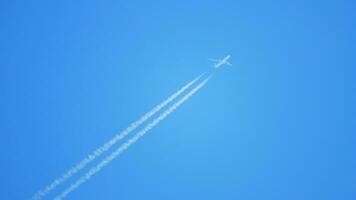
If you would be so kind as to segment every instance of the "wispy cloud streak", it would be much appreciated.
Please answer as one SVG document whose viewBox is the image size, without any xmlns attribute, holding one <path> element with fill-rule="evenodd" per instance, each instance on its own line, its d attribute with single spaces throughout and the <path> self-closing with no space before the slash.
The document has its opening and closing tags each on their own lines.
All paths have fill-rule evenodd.
<svg viewBox="0 0 356 200">
<path fill-rule="evenodd" d="M 81 177 L 54 199 L 57 200 L 61 200 L 68 196 L 72 192 L 78 188 L 83 184 L 88 181 L 91 177 L 100 171 L 118 156 L 126 150 L 133 144 L 163 120 L 181 105 L 186 101 L 194 94 L 204 86 L 210 80 L 211 76 L 203 81 L 175 103 L 140 131 L 125 143 L 119 147 L 112 153 Z"/>
<path fill-rule="evenodd" d="M 37 192 L 32 198 L 32 200 L 40 200 L 48 194 L 58 186 L 70 178 L 85 167 L 94 160 L 112 147 L 113 145 L 126 136 L 131 132 L 137 128 L 147 120 L 166 106 L 185 91 L 203 76 L 203 73 L 185 85 L 180 89 L 165 100 L 156 106 L 136 121 L 132 123 L 124 130 L 116 135 L 111 139 L 100 147 L 98 148 L 66 172 L 60 177 L 56 179 L 50 184 L 43 189 Z"/>
</svg>

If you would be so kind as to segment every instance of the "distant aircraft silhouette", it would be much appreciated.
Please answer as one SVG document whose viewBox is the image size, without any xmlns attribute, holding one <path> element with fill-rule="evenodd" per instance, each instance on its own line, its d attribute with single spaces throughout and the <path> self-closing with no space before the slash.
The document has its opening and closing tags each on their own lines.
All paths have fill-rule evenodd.
<svg viewBox="0 0 356 200">
<path fill-rule="evenodd" d="M 217 69 L 218 68 L 223 65 L 227 65 L 231 66 L 232 64 L 228 62 L 228 61 L 231 56 L 229 55 L 228 55 L 222 59 L 208 59 L 211 61 L 215 62 L 214 67 L 215 68 Z"/>
</svg>

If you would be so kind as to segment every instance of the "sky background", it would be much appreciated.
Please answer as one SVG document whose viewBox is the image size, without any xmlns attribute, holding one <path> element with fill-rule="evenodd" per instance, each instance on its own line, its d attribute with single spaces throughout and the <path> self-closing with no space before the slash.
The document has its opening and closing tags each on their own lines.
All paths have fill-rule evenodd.
<svg viewBox="0 0 356 200">
<path fill-rule="evenodd" d="M 5 1 L 0 2 L 0 134 L 0 199 L 28 199 L 95 149 L 200 73 L 211 70 L 212 64 L 208 59 L 222 57 L 230 53 L 232 66 L 222 67 L 207 85 L 165 120 L 88 182 L 70 195 L 68 199 L 96 200 L 183 199 L 231 200 L 242 199 L 300 200 L 331 199 L 351 200 L 356 198 L 356 92 L 356 59 L 355 2 L 346 0 L 238 1 L 229 0 L 165 1 Z M 68 185 L 73 179 L 50 194 L 48 200 Z"/>
</svg>

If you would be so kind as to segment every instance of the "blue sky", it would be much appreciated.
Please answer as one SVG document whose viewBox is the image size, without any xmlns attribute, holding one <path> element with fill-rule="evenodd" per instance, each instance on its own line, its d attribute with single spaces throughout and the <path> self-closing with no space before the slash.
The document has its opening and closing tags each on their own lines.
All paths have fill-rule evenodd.
<svg viewBox="0 0 356 200">
<path fill-rule="evenodd" d="M 34 193 L 48 184 L 84 157 L 172 93 L 199 74 L 210 70 L 212 65 L 208 60 L 231 54 L 232 67 L 221 68 L 207 85 L 164 121 L 92 179 L 70 195 L 67 199 L 174 199 L 274 199 L 325 199 L 356 199 L 356 190 L 355 81 L 355 3 L 347 0 L 336 1 L 209 1 L 104 1 L 93 1 L 4 1 L 0 3 L 0 91 L 1 125 L 0 160 L 1 164 L 0 199 L 29 199 Z M 69 181 L 49 195 L 49 199 L 69 185 Z"/>
</svg>

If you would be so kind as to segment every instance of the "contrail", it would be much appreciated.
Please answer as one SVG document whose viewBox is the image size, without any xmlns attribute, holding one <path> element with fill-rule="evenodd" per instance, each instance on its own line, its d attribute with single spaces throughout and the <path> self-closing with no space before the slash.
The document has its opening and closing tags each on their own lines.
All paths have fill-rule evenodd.
<svg viewBox="0 0 356 200">
<path fill-rule="evenodd" d="M 91 177 L 100 171 L 118 156 L 126 150 L 133 144 L 163 120 L 187 100 L 200 89 L 210 80 L 211 76 L 207 78 L 189 92 L 178 101 L 165 111 L 159 116 L 146 126 L 134 136 L 115 150 L 115 151 L 108 156 L 84 175 L 78 179 L 78 180 L 65 190 L 59 195 L 54 198 L 54 200 L 61 200 L 63 199 L 72 192 L 78 188 L 84 183 L 88 181 Z"/>
<path fill-rule="evenodd" d="M 79 171 L 85 167 L 91 162 L 101 155 L 105 152 L 117 142 L 122 139 L 127 135 L 138 127 L 156 113 L 166 106 L 181 94 L 202 77 L 204 73 L 195 78 L 165 100 L 156 106 L 136 121 L 132 123 L 124 130 L 116 135 L 111 139 L 100 147 L 87 156 L 73 167 L 70 169 L 60 177 L 56 179 L 50 184 L 43 189 L 37 192 L 32 198 L 32 200 L 40 200 L 58 186 L 74 175 Z"/>
</svg>

